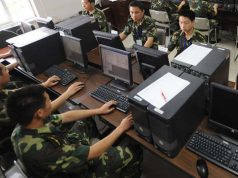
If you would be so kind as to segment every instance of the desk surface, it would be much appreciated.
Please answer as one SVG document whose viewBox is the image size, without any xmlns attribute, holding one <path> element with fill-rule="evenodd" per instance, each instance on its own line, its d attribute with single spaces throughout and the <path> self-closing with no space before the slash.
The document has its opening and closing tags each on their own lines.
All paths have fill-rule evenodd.
<svg viewBox="0 0 238 178">
<path fill-rule="evenodd" d="M 75 69 L 71 62 L 65 62 L 59 66 L 70 69 L 78 76 L 78 80 L 85 82 L 85 88 L 70 98 L 77 103 L 81 103 L 88 108 L 96 108 L 102 105 L 102 103 L 90 97 L 89 93 L 97 88 L 97 87 L 110 81 L 109 77 L 103 75 L 99 69 L 91 68 L 87 74 L 80 73 L 80 71 Z M 196 160 L 200 157 L 185 148 L 183 148 L 179 154 L 175 158 L 171 159 L 161 152 L 154 148 L 154 146 L 138 136 L 137 132 L 132 129 L 127 132 L 129 136 L 138 142 L 146 148 L 155 154 L 161 157 L 182 170 L 187 173 L 194 177 L 199 177 L 196 170 Z M 226 178 L 235 178 L 236 176 L 221 168 L 207 161 L 209 172 L 209 178 L 219 178 L 217 177 Z M 111 113 L 107 115 L 102 116 L 107 122 L 115 127 L 119 125 L 121 120 L 127 115 L 119 111 L 116 110 Z M 136 83 L 142 82 L 142 78 L 138 71 L 138 66 L 136 62 L 133 66 L 133 72 Z M 205 117 L 199 126 L 200 129 L 210 131 L 207 127 L 207 118 Z M 52 88 L 60 94 L 66 90 L 66 87 L 58 85 Z M 89 54 L 92 56 L 89 60 L 93 61 L 98 60 L 97 49 L 96 52 L 94 50 L 94 54 Z M 37 76 L 38 80 L 45 81 L 47 77 L 42 74 Z"/>
</svg>

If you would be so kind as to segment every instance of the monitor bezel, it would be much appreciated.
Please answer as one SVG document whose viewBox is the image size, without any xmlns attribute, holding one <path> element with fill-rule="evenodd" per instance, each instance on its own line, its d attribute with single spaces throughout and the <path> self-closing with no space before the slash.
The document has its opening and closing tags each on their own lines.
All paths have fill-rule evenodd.
<svg viewBox="0 0 238 178">
<path fill-rule="evenodd" d="M 83 40 L 79 38 L 65 34 L 61 34 L 61 38 L 63 45 L 65 54 L 65 58 L 69 61 L 73 62 L 73 63 L 78 65 L 84 69 L 87 69 L 88 67 L 88 60 L 87 55 L 84 50 L 83 45 Z M 68 59 L 66 53 L 65 47 L 63 39 L 65 37 L 71 39 L 80 43 L 80 48 L 82 49 L 80 49 L 82 53 L 83 60 L 83 64 L 74 60 Z"/>
<path fill-rule="evenodd" d="M 233 89 L 233 88 L 216 83 L 212 82 L 210 85 L 210 95 L 209 108 L 208 121 L 208 125 L 212 127 L 214 127 L 218 129 L 222 129 L 222 130 L 230 133 L 231 134 L 235 134 L 233 135 L 238 136 L 238 128 L 231 128 L 230 126 L 226 125 L 223 123 L 218 122 L 212 118 L 212 108 L 213 96 L 214 98 L 213 93 L 214 86 L 215 87 L 231 93 L 237 95 L 238 98 L 238 90 Z"/>
<path fill-rule="evenodd" d="M 132 70 L 132 66 L 131 62 L 132 60 L 130 52 L 119 49 L 104 45 L 100 44 L 99 47 L 99 51 L 101 62 L 103 74 L 107 76 L 112 77 L 113 79 L 121 81 L 129 85 L 129 86 L 133 86 L 133 81 Z M 129 74 L 129 78 L 128 82 L 127 80 L 121 80 L 120 78 L 116 78 L 116 76 L 108 74 L 107 75 L 104 71 L 104 66 L 103 62 L 101 49 L 103 48 L 107 50 L 111 50 L 113 52 L 119 53 L 123 55 L 126 55 L 128 60 L 128 66 Z"/>
<path fill-rule="evenodd" d="M 101 44 L 104 45 L 112 47 L 123 50 L 126 50 L 121 40 L 119 35 L 106 32 L 99 31 L 97 30 L 93 30 L 93 33 L 99 45 Z M 102 44 L 104 43 L 101 43 L 101 39 L 108 40 L 107 42 L 109 43 L 105 44 L 107 43 Z M 115 41 L 118 41 L 116 44 Z"/>
<path fill-rule="evenodd" d="M 144 74 L 142 69 L 143 67 L 143 63 L 144 65 L 153 66 L 155 68 L 157 68 L 157 65 L 152 64 L 154 59 L 151 60 L 153 61 L 145 62 L 148 60 L 145 60 L 139 57 L 140 54 L 145 55 L 148 57 L 157 58 L 163 57 L 161 58 L 164 58 L 160 60 L 167 60 L 165 61 L 161 61 L 158 63 L 164 63 L 164 65 L 167 65 L 169 66 L 169 62 L 168 55 L 166 52 L 160 51 L 156 49 L 151 48 L 147 48 L 143 46 L 135 44 L 134 47 L 134 48 L 136 52 L 136 58 L 139 64 L 140 68 L 141 71 L 144 79 L 146 79 L 147 78 L 145 74 Z M 161 66 L 159 67 L 161 68 L 163 65 Z M 165 57 L 166 55 L 166 59 Z"/>
</svg>

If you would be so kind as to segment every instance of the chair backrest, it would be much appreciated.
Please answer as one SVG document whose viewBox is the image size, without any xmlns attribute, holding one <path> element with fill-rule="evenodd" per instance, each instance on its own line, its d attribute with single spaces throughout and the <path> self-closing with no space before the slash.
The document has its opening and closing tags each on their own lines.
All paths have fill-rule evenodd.
<svg viewBox="0 0 238 178">
<path fill-rule="evenodd" d="M 163 23 L 169 23 L 170 21 L 168 15 L 169 14 L 165 11 L 158 11 L 150 9 L 149 9 L 151 17 L 152 18 L 157 21 Z"/>
<path fill-rule="evenodd" d="M 162 29 L 157 29 L 157 33 L 159 44 L 160 45 L 165 45 L 166 43 L 166 30 Z"/>
<path fill-rule="evenodd" d="M 29 178 L 22 169 L 22 167 L 21 163 L 18 162 L 20 161 L 14 161 L 14 165 L 8 170 L 5 172 L 5 177 L 8 178 L 17 178 L 15 177 L 22 178 Z"/>
<path fill-rule="evenodd" d="M 209 21 L 207 18 L 203 18 L 197 17 L 195 19 L 195 24 L 194 28 L 201 31 L 206 31 L 210 30 L 210 26 Z"/>
</svg>

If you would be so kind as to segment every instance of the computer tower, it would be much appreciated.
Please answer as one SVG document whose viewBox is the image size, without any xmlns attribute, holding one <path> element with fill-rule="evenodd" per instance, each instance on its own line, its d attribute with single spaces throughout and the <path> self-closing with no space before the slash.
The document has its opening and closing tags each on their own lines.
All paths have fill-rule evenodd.
<svg viewBox="0 0 238 178">
<path fill-rule="evenodd" d="M 83 50 L 86 52 L 88 52 L 98 46 L 98 42 L 96 40 L 92 31 L 95 30 L 99 30 L 98 22 L 93 18 L 88 16 L 84 16 L 83 15 L 79 16 L 75 16 L 66 20 L 55 25 L 55 28 L 60 31 L 63 31 L 65 34 L 73 36 L 79 38 L 83 40 Z"/>
<path fill-rule="evenodd" d="M 204 80 L 183 72 L 177 69 L 172 68 L 167 66 L 164 66 L 132 91 L 129 94 L 129 101 L 133 117 L 135 122 L 134 126 L 137 132 L 143 137 L 151 139 L 155 147 L 170 157 L 175 157 L 179 152 L 193 132 L 197 127 L 201 120 L 204 116 L 205 112 L 205 103 L 204 84 Z M 190 83 L 175 96 L 170 100 L 166 104 L 160 108 L 157 108 L 153 105 L 140 96 L 139 95 L 140 92 L 150 85 L 153 85 L 153 83 L 164 76 L 169 73 L 172 74 Z M 152 96 L 156 99 L 160 93 L 158 90 L 158 95 Z M 167 81 L 172 83 L 174 81 Z M 173 87 L 177 87 L 176 85 Z"/>
<path fill-rule="evenodd" d="M 209 83 L 214 82 L 226 85 L 228 84 L 229 67 L 230 59 L 230 50 L 218 47 L 211 47 L 210 45 L 200 44 L 196 44 L 196 45 L 208 48 L 212 49 L 211 50 L 197 65 L 192 65 L 182 61 L 181 60 L 179 61 L 175 59 L 171 61 L 171 66 L 175 68 L 177 68 L 185 72 L 193 75 L 197 77 L 201 78 L 205 80 L 206 90 L 206 95 L 208 98 L 209 92 Z M 181 56 L 185 52 L 191 50 L 189 46 L 185 51 L 180 54 Z M 183 59 L 186 60 L 186 58 Z"/>
<path fill-rule="evenodd" d="M 32 73 L 34 75 L 40 74 L 50 67 L 54 65 L 56 65 L 64 61 L 65 59 L 64 49 L 61 40 L 59 32 L 48 28 L 43 27 L 32 31 L 15 37 L 8 40 L 7 41 L 10 45 L 15 54 L 19 59 L 20 63 L 24 69 L 28 72 Z"/>
</svg>

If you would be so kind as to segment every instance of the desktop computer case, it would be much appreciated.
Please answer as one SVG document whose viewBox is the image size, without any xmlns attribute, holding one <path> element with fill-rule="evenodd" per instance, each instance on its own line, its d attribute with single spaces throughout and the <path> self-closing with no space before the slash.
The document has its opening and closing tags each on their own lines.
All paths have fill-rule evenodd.
<svg viewBox="0 0 238 178">
<path fill-rule="evenodd" d="M 27 72 L 31 72 L 33 75 L 37 75 L 41 73 L 53 65 L 57 65 L 65 60 L 65 57 L 63 45 L 61 41 L 60 35 L 57 31 L 42 27 L 43 28 L 36 29 L 35 31 L 29 32 L 33 35 L 37 35 L 37 31 L 41 31 L 48 34 L 43 38 L 36 39 L 33 41 L 24 41 L 27 43 L 23 44 L 22 42 L 19 46 L 16 42 L 13 45 L 21 62 L 25 63 L 21 65 L 25 66 L 23 67 Z M 31 63 L 31 61 L 35 61 L 35 63 Z M 44 65 L 41 65 L 42 62 L 44 62 Z M 48 61 L 50 58 L 51 62 Z"/>
<path fill-rule="evenodd" d="M 139 134 L 142 137 L 146 140 L 152 143 L 153 142 L 152 137 L 151 131 L 149 125 L 148 112 L 147 108 L 149 104 L 148 102 L 135 95 L 141 90 L 150 84 L 154 81 L 158 79 L 158 76 L 161 76 L 168 72 L 170 72 L 178 76 L 182 74 L 182 71 L 166 66 L 164 66 L 158 70 L 155 74 L 151 76 L 137 87 L 133 90 L 130 92 L 128 97 L 130 105 L 130 109 L 131 111 L 135 122 L 134 123 L 134 127 L 135 129 Z"/>
<path fill-rule="evenodd" d="M 155 147 L 170 157 L 175 157 L 179 152 L 189 138 L 193 132 L 197 127 L 201 120 L 204 116 L 205 112 L 205 103 L 204 84 L 204 80 L 198 78 L 186 73 L 182 73 L 182 71 L 166 66 L 164 66 L 160 69 L 135 89 L 129 94 L 129 100 L 132 113 L 135 122 L 134 126 L 139 135 L 145 138 L 145 135 L 147 140 L 151 139 Z M 169 72 L 190 82 L 190 85 L 183 90 L 159 110 L 164 112 L 158 112 L 155 107 L 151 105 L 139 97 L 141 99 L 138 99 L 136 94 L 150 84 L 168 72 Z M 147 105 L 147 109 L 145 109 L 145 105 Z"/>
<path fill-rule="evenodd" d="M 94 37 L 94 36 L 92 31 L 86 29 L 100 30 L 99 29 L 98 23 L 95 19 L 88 16 L 84 16 L 83 15 L 79 16 L 76 16 L 68 19 L 64 21 L 59 23 L 55 26 L 57 30 L 62 31 L 66 34 L 72 36 L 79 38 L 83 40 L 83 50 L 87 52 L 88 52 L 98 46 L 98 41 L 97 43 L 96 38 L 91 38 Z M 81 28 L 82 25 L 86 26 L 85 27 L 85 29 Z"/>
</svg>

